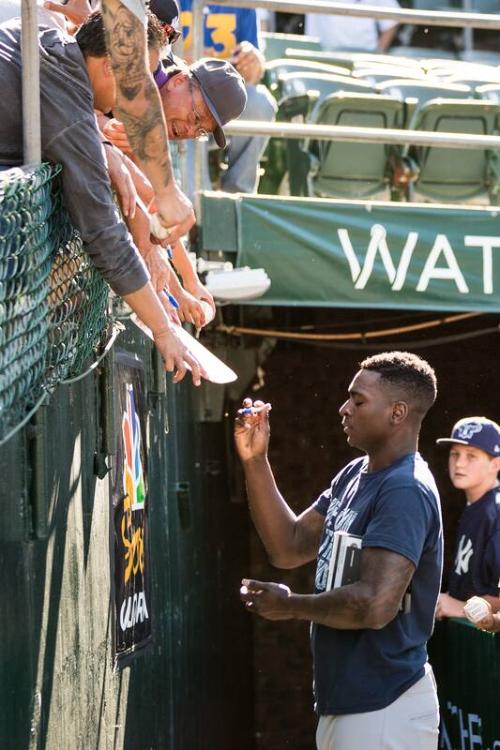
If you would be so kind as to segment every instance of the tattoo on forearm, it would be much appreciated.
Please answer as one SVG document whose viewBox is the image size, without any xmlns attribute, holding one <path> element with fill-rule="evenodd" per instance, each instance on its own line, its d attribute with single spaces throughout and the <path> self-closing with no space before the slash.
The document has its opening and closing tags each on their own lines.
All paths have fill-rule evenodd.
<svg viewBox="0 0 500 750">
<path fill-rule="evenodd" d="M 120 6 L 113 21 L 111 32 L 107 36 L 107 42 L 111 57 L 113 70 L 119 87 L 127 92 L 126 96 L 130 101 L 138 95 L 144 83 L 144 29 L 139 21 L 126 9 Z"/>
<path fill-rule="evenodd" d="M 119 2 L 115 10 L 111 8 L 112 2 L 103 2 L 103 15 L 107 45 L 117 86 L 117 104 L 115 108 L 116 114 L 124 123 L 132 150 L 143 164 L 151 180 L 153 168 L 157 177 L 156 184 L 166 188 L 172 180 L 172 172 L 167 133 L 161 104 L 158 92 L 146 70 L 144 28 L 139 19 Z"/>
<path fill-rule="evenodd" d="M 132 115 L 119 106 L 116 111 L 119 118 L 124 123 L 131 146 L 137 157 L 142 161 L 148 162 L 163 163 L 168 155 L 167 151 L 168 147 L 165 141 L 163 129 L 163 119 L 152 109 L 148 110 L 143 117 L 139 118 Z"/>
</svg>

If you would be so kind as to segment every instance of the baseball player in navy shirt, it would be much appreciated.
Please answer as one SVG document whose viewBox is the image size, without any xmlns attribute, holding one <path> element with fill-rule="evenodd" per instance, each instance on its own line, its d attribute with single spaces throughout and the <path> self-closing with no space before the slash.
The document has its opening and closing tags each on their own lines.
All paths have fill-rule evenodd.
<svg viewBox="0 0 500 750">
<path fill-rule="evenodd" d="M 484 417 L 467 417 L 456 423 L 449 438 L 438 439 L 437 444 L 450 445 L 449 462 L 449 473 L 453 486 L 464 491 L 467 503 L 459 522 L 456 539 L 454 563 L 449 578 L 448 592 L 440 595 L 436 615 L 438 619 L 449 617 L 464 617 L 464 605 L 467 599 L 473 596 L 482 596 L 490 605 L 493 612 L 500 610 L 499 588 L 500 570 L 500 489 L 498 479 L 500 468 L 500 426 L 495 422 Z"/>
<path fill-rule="evenodd" d="M 282 584 L 243 579 L 241 598 L 249 611 L 271 620 L 296 619 L 310 621 L 314 671 L 314 691 L 319 722 L 316 737 L 318 750 L 436 750 L 438 741 L 438 706 L 434 679 L 427 658 L 426 643 L 432 631 L 436 603 L 440 589 L 442 542 L 439 497 L 432 474 L 417 448 L 421 422 L 436 398 L 436 378 L 427 362 L 408 352 L 391 352 L 364 359 L 348 390 L 347 401 L 338 409 L 348 444 L 366 453 L 352 461 L 334 477 L 329 488 L 300 515 L 295 515 L 278 490 L 267 458 L 270 405 L 246 399 L 235 424 L 235 442 L 245 473 L 251 515 L 273 565 L 291 569 L 317 558 L 315 593 L 301 596 Z M 328 572 L 334 541 L 342 531 L 361 539 L 359 579 L 334 589 L 328 588 Z M 411 585 L 410 607 L 402 606 Z"/>
</svg>

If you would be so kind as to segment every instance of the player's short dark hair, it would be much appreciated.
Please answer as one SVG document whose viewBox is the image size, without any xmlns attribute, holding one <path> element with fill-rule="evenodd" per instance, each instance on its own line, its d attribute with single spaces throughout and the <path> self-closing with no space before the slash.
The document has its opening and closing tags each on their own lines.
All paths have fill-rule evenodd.
<svg viewBox="0 0 500 750">
<path fill-rule="evenodd" d="M 381 379 L 401 392 L 402 397 L 423 417 L 434 403 L 437 396 L 437 382 L 435 372 L 427 361 L 412 353 L 398 351 L 381 353 L 367 358 L 360 363 L 360 369 L 372 371 L 380 373 Z"/>
<path fill-rule="evenodd" d="M 94 11 L 81 25 L 76 32 L 75 37 L 80 48 L 84 56 L 99 57 L 105 57 L 108 53 L 102 13 L 101 11 Z M 159 50 L 165 43 L 165 35 L 160 22 L 154 14 L 148 13 L 147 38 L 148 48 Z"/>
</svg>

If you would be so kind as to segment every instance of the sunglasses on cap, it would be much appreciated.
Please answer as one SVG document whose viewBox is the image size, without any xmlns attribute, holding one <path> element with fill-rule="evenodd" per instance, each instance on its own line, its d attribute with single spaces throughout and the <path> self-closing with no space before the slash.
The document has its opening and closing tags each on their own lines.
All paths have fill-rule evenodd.
<svg viewBox="0 0 500 750">
<path fill-rule="evenodd" d="M 170 24 L 165 22 L 161 22 L 162 29 L 165 33 L 166 38 L 169 44 L 174 44 L 181 36 L 182 32 L 174 27 Z"/>
</svg>

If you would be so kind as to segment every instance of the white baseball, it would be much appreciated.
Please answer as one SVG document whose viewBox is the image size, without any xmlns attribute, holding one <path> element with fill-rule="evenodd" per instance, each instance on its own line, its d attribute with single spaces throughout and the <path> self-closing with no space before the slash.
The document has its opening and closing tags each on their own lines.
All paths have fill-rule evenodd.
<svg viewBox="0 0 500 750">
<path fill-rule="evenodd" d="M 484 618 L 491 612 L 487 602 L 483 598 L 476 596 L 472 596 L 466 603 L 464 607 L 464 612 L 466 616 L 471 622 L 476 623 Z"/>
<path fill-rule="evenodd" d="M 204 314 L 204 320 L 203 325 L 206 325 L 213 320 L 215 314 L 213 308 L 209 303 L 204 300 L 199 300 Z"/>
<path fill-rule="evenodd" d="M 161 240 L 167 239 L 170 233 L 168 228 L 163 225 L 161 221 L 157 212 L 154 212 L 150 217 L 150 231 L 153 236 Z"/>
</svg>

